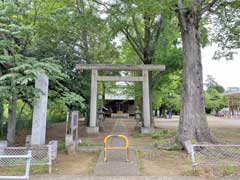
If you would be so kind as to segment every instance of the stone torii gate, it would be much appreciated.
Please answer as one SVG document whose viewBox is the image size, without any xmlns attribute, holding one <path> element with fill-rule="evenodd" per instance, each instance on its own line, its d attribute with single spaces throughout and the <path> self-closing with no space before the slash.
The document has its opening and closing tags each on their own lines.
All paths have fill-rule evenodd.
<svg viewBox="0 0 240 180">
<path fill-rule="evenodd" d="M 152 131 L 152 129 L 150 121 L 150 110 L 149 89 L 149 71 L 157 70 L 158 71 L 164 71 L 166 66 L 162 65 L 133 65 L 111 64 L 77 64 L 76 66 L 76 70 L 91 70 L 91 91 L 90 112 L 90 123 L 88 129 L 87 127 L 87 132 L 91 134 L 92 133 L 98 133 L 99 129 L 99 127 L 97 127 L 97 82 L 100 81 L 115 81 L 136 82 L 142 82 L 143 86 L 143 113 L 144 127 L 142 127 L 141 132 L 144 133 L 148 133 Z M 142 71 L 142 76 L 99 76 L 98 73 L 99 70 L 110 71 L 116 70 L 119 71 Z"/>
</svg>

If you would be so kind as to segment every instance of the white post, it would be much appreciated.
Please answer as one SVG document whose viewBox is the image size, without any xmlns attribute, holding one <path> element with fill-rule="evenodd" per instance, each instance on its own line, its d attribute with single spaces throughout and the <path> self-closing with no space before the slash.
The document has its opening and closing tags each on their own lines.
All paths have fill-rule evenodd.
<svg viewBox="0 0 240 180">
<path fill-rule="evenodd" d="M 191 145 L 191 154 L 192 162 L 192 166 L 195 166 L 196 165 L 195 156 L 194 145 Z"/>
<path fill-rule="evenodd" d="M 88 129 L 87 127 L 87 132 L 90 133 L 98 133 L 98 129 L 96 121 L 97 121 L 97 116 L 96 118 L 97 112 L 97 79 L 98 71 L 93 69 L 91 73 L 91 95 L 90 99 L 91 97 L 90 106 L 90 121 Z"/>
<path fill-rule="evenodd" d="M 32 152 L 30 149 L 28 152 L 28 156 L 29 156 L 26 163 L 25 177 L 27 179 L 29 179 L 30 169 L 31 166 Z"/>
<path fill-rule="evenodd" d="M 32 156 L 32 152 L 33 151 L 29 150 L 27 155 L 0 155 L 0 159 L 5 159 L 7 163 L 9 161 L 6 159 L 13 159 L 13 161 L 10 160 L 10 162 L 15 162 L 16 159 L 20 159 L 21 160 L 16 162 L 20 162 L 18 163 L 22 164 L 21 161 L 22 163 L 21 159 L 26 159 L 26 167 L 24 176 L 1 176 L 0 174 L 0 179 L 5 179 L 3 180 L 10 179 L 24 179 L 28 180 L 29 179 L 30 169 Z"/>
<path fill-rule="evenodd" d="M 49 174 L 53 173 L 52 172 L 52 145 L 48 145 L 48 160 L 49 170 Z"/>
<path fill-rule="evenodd" d="M 144 127 L 141 129 L 142 133 L 148 133 L 152 131 L 151 127 L 150 118 L 150 108 L 149 91 L 149 77 L 148 72 L 147 70 L 143 70 L 142 72 L 143 78 L 143 115 L 144 123 Z"/>
<path fill-rule="evenodd" d="M 49 141 L 49 145 L 53 146 L 52 147 L 52 161 L 55 161 L 57 157 L 58 142 L 57 140 L 56 140 L 52 140 L 54 141 Z"/>
<path fill-rule="evenodd" d="M 46 128 L 47 111 L 48 91 L 48 83 L 49 83 L 47 75 L 43 74 L 40 74 L 37 78 L 35 84 L 35 88 L 40 90 L 41 92 L 39 99 L 37 99 L 34 105 L 33 116 L 32 124 L 32 128 L 31 145 L 43 145 L 45 144 Z"/>
</svg>

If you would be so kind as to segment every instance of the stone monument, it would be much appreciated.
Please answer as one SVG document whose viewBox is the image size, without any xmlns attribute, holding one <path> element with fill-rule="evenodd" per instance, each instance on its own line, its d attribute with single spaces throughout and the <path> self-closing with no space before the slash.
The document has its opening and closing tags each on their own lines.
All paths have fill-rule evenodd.
<svg viewBox="0 0 240 180">
<path fill-rule="evenodd" d="M 99 131 L 104 132 L 104 123 L 103 125 L 104 117 L 104 113 L 101 107 L 100 110 L 98 112 L 98 121 Z"/>
<path fill-rule="evenodd" d="M 136 123 L 135 130 L 140 130 L 142 127 L 142 123 L 143 125 L 142 120 L 142 114 L 138 106 L 137 107 L 135 113 L 135 117 Z"/>
<path fill-rule="evenodd" d="M 35 82 L 35 88 L 40 90 L 41 92 L 39 97 L 36 101 L 34 105 L 33 114 L 32 127 L 31 144 L 32 146 L 37 145 L 43 145 L 45 144 L 46 128 L 47 111 L 48 93 L 48 82 L 49 84 L 48 76 L 44 74 L 40 74 L 37 78 Z"/>
<path fill-rule="evenodd" d="M 79 115 L 79 111 L 71 111 L 67 116 L 66 127 L 65 144 L 65 146 L 67 150 L 69 153 L 77 151 L 76 150 L 77 146 L 81 141 L 78 136 L 78 125 Z M 70 113 L 70 117 L 69 115 Z M 70 118 L 70 122 L 69 120 Z"/>
</svg>

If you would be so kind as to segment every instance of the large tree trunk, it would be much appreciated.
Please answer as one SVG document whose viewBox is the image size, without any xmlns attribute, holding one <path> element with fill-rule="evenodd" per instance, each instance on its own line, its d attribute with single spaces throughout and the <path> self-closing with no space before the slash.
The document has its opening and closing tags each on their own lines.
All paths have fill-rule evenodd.
<svg viewBox="0 0 240 180">
<path fill-rule="evenodd" d="M 91 60 L 89 54 L 89 49 L 88 36 L 87 27 L 85 26 L 83 31 L 82 34 L 83 49 L 84 55 L 83 53 L 84 61 L 85 59 L 87 63 L 91 63 Z M 83 0 L 78 0 L 80 1 L 76 1 L 77 9 L 78 7 L 78 12 L 79 16 L 82 16 L 85 12 L 85 5 Z"/>
<path fill-rule="evenodd" d="M 3 119 L 3 99 L 0 98 L 0 137 L 2 135 L 2 131 Z M 1 69 L 0 71 L 0 77 L 2 74 Z"/>
<path fill-rule="evenodd" d="M 183 47 L 183 55 L 184 61 L 183 78 L 182 101 L 181 111 L 180 116 L 180 120 L 177 135 L 177 142 L 182 148 L 185 141 L 194 139 L 198 142 L 202 141 L 213 142 L 215 141 L 212 135 L 207 123 L 205 109 L 203 91 L 203 83 L 202 70 L 201 55 L 200 36 L 198 28 L 199 19 L 194 15 L 191 16 L 186 14 L 182 15 L 182 14 L 178 16 L 180 21 L 181 32 Z"/>
<path fill-rule="evenodd" d="M 3 125 L 2 127 L 3 124 L 3 101 L 4 100 L 0 99 L 0 136 L 3 135 L 2 130 Z"/>
<path fill-rule="evenodd" d="M 153 104 L 152 101 L 153 103 L 152 95 L 153 91 L 152 93 L 153 89 L 153 87 L 152 78 L 153 80 L 152 75 L 152 71 L 149 71 L 149 99 L 150 113 L 150 119 L 151 127 L 155 127 L 154 119 L 153 114 Z"/>
<path fill-rule="evenodd" d="M 9 145 L 13 145 L 15 141 L 16 124 L 16 96 L 15 92 L 11 92 L 13 93 L 11 97 L 10 97 L 8 101 L 9 101 L 8 106 L 8 123 L 7 140 Z M 11 87 L 14 87 L 15 85 L 15 81 L 14 77 L 11 81 Z M 9 55 L 9 53 L 7 49 L 3 49 L 4 51 L 4 55 L 7 56 Z M 12 55 L 16 54 L 14 49 L 9 49 L 9 51 L 11 52 L 11 56 Z M 4 38 L 5 39 L 6 39 L 5 35 Z"/>
<path fill-rule="evenodd" d="M 7 140 L 9 144 L 9 145 L 13 145 L 15 141 L 15 137 L 16 125 L 16 99 L 15 97 L 11 97 L 9 100 L 9 107 L 8 111 L 9 115 L 8 120 L 8 125 Z"/>
</svg>

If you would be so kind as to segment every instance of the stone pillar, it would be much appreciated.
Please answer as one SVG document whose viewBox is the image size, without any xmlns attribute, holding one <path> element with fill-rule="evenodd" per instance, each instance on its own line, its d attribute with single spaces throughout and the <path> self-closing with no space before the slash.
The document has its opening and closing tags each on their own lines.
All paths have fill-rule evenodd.
<svg viewBox="0 0 240 180">
<path fill-rule="evenodd" d="M 25 144 L 26 147 L 30 147 L 31 145 L 31 135 L 27 135 L 26 137 Z"/>
<path fill-rule="evenodd" d="M 87 133 L 91 134 L 93 133 L 97 133 L 99 132 L 99 128 L 97 126 L 97 121 L 96 123 L 97 117 L 96 118 L 97 114 L 97 79 L 98 71 L 93 69 L 91 73 L 91 95 L 90 99 L 91 97 L 90 106 L 90 118 L 89 127 L 87 127 Z"/>
<path fill-rule="evenodd" d="M 4 155 L 4 149 L 7 148 L 8 144 L 8 141 L 0 141 L 0 155 Z"/>
<path fill-rule="evenodd" d="M 154 130 L 152 128 L 151 130 L 150 115 L 150 107 L 149 90 L 149 77 L 148 72 L 147 70 L 143 70 L 142 72 L 143 78 L 144 79 L 143 82 L 143 111 L 142 109 L 143 113 L 143 121 L 144 119 L 143 124 L 145 125 L 141 128 L 141 132 L 144 133 L 149 133 Z"/>
<path fill-rule="evenodd" d="M 57 140 L 56 140 L 52 140 L 54 141 L 49 141 L 49 145 L 53 146 L 52 147 L 52 160 L 55 161 L 57 157 L 58 142 Z"/>
<path fill-rule="evenodd" d="M 48 91 L 48 77 L 44 74 L 40 74 L 37 78 L 35 82 L 35 88 L 40 90 L 41 92 L 40 96 L 36 101 L 34 105 L 33 114 L 32 127 L 31 144 L 32 146 L 37 145 L 43 145 L 45 144 L 46 128 L 47 111 Z"/>
</svg>

